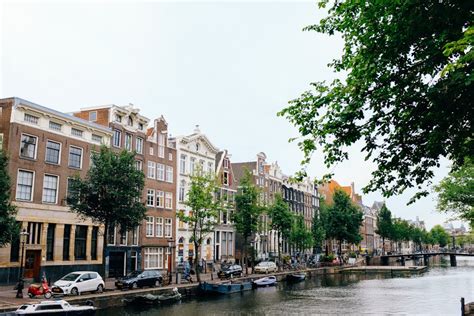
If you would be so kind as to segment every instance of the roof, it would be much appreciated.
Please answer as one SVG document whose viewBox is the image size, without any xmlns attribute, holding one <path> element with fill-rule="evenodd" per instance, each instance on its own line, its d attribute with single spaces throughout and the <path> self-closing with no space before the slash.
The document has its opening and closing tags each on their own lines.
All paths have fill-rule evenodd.
<svg viewBox="0 0 474 316">
<path fill-rule="evenodd" d="M 256 167 L 256 161 L 252 161 L 254 162 L 247 162 L 235 163 L 231 163 L 231 166 L 233 170 L 235 180 L 238 181 L 244 176 L 245 169 L 247 169 L 250 171 L 254 170 Z"/>
</svg>

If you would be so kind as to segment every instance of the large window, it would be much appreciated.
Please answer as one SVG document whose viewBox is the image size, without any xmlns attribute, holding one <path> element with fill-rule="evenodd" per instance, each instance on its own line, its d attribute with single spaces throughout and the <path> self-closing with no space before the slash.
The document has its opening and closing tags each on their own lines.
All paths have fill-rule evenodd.
<svg viewBox="0 0 474 316">
<path fill-rule="evenodd" d="M 62 127 L 62 125 L 58 123 L 51 121 L 49 123 L 49 129 L 59 131 L 61 131 Z"/>
<path fill-rule="evenodd" d="M 138 245 L 139 235 L 139 228 L 138 226 L 136 227 L 132 230 L 132 246 L 134 246 Z"/>
<path fill-rule="evenodd" d="M 151 189 L 148 189 L 147 192 L 147 206 L 154 207 L 155 190 Z"/>
<path fill-rule="evenodd" d="M 115 245 L 116 241 L 116 228 L 115 226 L 113 227 L 108 227 L 107 242 L 108 245 Z"/>
<path fill-rule="evenodd" d="M 154 235 L 154 217 L 148 216 L 146 219 L 146 237 L 153 237 Z"/>
<path fill-rule="evenodd" d="M 26 113 L 24 113 L 24 121 L 27 122 L 38 125 L 39 118 L 36 116 Z"/>
<path fill-rule="evenodd" d="M 167 166 L 166 167 L 166 181 L 170 183 L 173 183 L 173 167 Z"/>
<path fill-rule="evenodd" d="M 156 166 L 155 162 L 149 161 L 148 160 L 147 176 L 148 178 L 155 179 Z"/>
<path fill-rule="evenodd" d="M 157 180 L 164 181 L 165 181 L 165 166 L 162 164 L 158 163 L 156 164 L 157 168 Z"/>
<path fill-rule="evenodd" d="M 143 139 L 138 137 L 136 139 L 136 152 L 140 154 L 144 153 L 143 152 Z"/>
<path fill-rule="evenodd" d="M 180 157 L 180 173 L 182 174 L 186 174 L 186 164 L 187 156 L 182 154 Z"/>
<path fill-rule="evenodd" d="M 183 181 L 181 181 L 179 188 L 179 193 L 178 191 L 179 197 L 179 201 L 182 202 L 184 201 L 185 197 L 185 182 Z"/>
<path fill-rule="evenodd" d="M 163 248 L 159 247 L 154 247 L 152 248 L 145 248 L 145 269 L 162 269 L 163 267 Z"/>
<path fill-rule="evenodd" d="M 163 237 L 163 218 L 161 217 L 157 217 L 156 220 L 156 237 Z"/>
<path fill-rule="evenodd" d="M 43 186 L 43 194 L 42 201 L 45 203 L 57 203 L 57 198 L 58 180 L 58 176 L 50 175 L 46 175 L 45 173 L 44 177 Z"/>
<path fill-rule="evenodd" d="M 173 194 L 170 192 L 166 192 L 165 195 L 165 208 L 170 209 L 172 209 L 172 204 Z"/>
<path fill-rule="evenodd" d="M 113 133 L 113 142 L 112 142 L 114 147 L 120 147 L 121 145 L 121 131 L 115 129 Z"/>
<path fill-rule="evenodd" d="M 158 135 L 158 155 L 160 158 L 164 158 L 165 156 L 165 135 L 160 133 Z"/>
<path fill-rule="evenodd" d="M 189 171 L 191 175 L 194 174 L 195 168 L 195 163 L 196 161 L 194 157 L 191 157 L 190 160 L 190 169 Z"/>
<path fill-rule="evenodd" d="M 55 231 L 56 225 L 54 224 L 48 224 L 47 235 L 46 257 L 46 260 L 50 261 L 54 260 L 54 249 Z"/>
<path fill-rule="evenodd" d="M 34 178 L 34 173 L 29 171 L 21 170 L 19 170 L 18 173 L 17 183 L 16 198 L 18 200 L 31 201 L 32 199 L 33 182 Z"/>
<path fill-rule="evenodd" d="M 69 155 L 69 167 L 76 168 L 80 169 L 82 164 L 82 148 L 70 146 Z"/>
<path fill-rule="evenodd" d="M 92 229 L 91 240 L 91 260 L 97 260 L 97 256 L 98 240 L 98 229 L 100 229 L 96 226 L 95 225 Z"/>
<path fill-rule="evenodd" d="M 167 237 L 172 237 L 172 219 L 170 218 L 165 218 L 165 228 L 164 237 L 169 238 Z"/>
<path fill-rule="evenodd" d="M 21 157 L 25 158 L 36 159 L 36 155 L 37 137 L 23 134 L 21 136 L 21 140 L 20 155 Z"/>
<path fill-rule="evenodd" d="M 158 207 L 163 208 L 164 206 L 164 192 L 162 191 L 157 191 L 157 196 L 156 207 Z"/>
<path fill-rule="evenodd" d="M 67 224 L 65 225 L 64 226 L 63 248 L 63 260 L 67 261 L 70 260 L 70 241 L 71 229 L 71 225 Z"/>
<path fill-rule="evenodd" d="M 50 141 L 48 139 L 46 146 L 46 154 L 45 161 L 49 163 L 58 164 L 59 164 L 60 160 L 60 152 L 61 144 L 56 142 Z"/>
<path fill-rule="evenodd" d="M 141 171 L 143 171 L 143 162 L 140 160 L 136 160 L 135 164 L 136 170 Z"/>
<path fill-rule="evenodd" d="M 75 260 L 85 260 L 86 258 L 86 254 L 87 234 L 88 226 L 78 225 L 76 225 L 75 238 Z"/>
<path fill-rule="evenodd" d="M 132 149 L 132 135 L 127 133 L 125 135 L 125 149 L 131 151 Z"/>
</svg>

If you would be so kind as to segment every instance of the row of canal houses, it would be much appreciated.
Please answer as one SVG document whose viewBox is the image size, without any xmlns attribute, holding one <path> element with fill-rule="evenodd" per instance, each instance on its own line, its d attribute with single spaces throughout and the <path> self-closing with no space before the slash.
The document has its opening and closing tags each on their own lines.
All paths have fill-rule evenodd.
<svg viewBox="0 0 474 316">
<path fill-rule="evenodd" d="M 191 134 L 171 137 L 168 124 L 163 116 L 152 120 L 140 114 L 140 110 L 132 105 L 123 106 L 109 105 L 85 108 L 73 113 L 65 113 L 19 98 L 0 99 L 0 147 L 8 153 L 12 201 L 17 208 L 17 220 L 28 234 L 25 244 L 24 259 L 24 277 L 37 279 L 44 274 L 53 280 L 73 270 L 100 270 L 104 259 L 106 264 L 105 277 L 117 277 L 137 269 L 157 269 L 170 272 L 175 270 L 178 264 L 195 256 L 187 225 L 177 219 L 176 211 L 193 212 L 184 203 L 190 182 L 190 176 L 198 166 L 207 172 L 215 174 L 220 182 L 220 197 L 227 202 L 227 209 L 220 213 L 218 223 L 213 233 L 208 235 L 201 248 L 201 257 L 208 263 L 241 261 L 241 244 L 232 222 L 233 204 L 239 181 L 247 168 L 252 173 L 254 182 L 261 190 L 260 203 L 270 204 L 276 193 L 281 193 L 294 213 L 303 215 L 308 229 L 319 206 L 318 190 L 310 178 L 301 183 L 290 183 L 276 162 L 268 163 L 265 153 L 259 153 L 249 162 L 234 162 L 228 150 L 218 148 L 197 126 Z M 117 151 L 128 150 L 136 152 L 136 168 L 145 173 L 143 200 L 147 208 L 146 218 L 139 227 L 122 234 L 118 226 L 105 233 L 101 225 L 80 217 L 70 210 L 66 202 L 70 180 L 76 173 L 84 177 L 91 164 L 91 156 L 102 144 Z M 277 235 L 270 227 L 270 219 L 262 214 L 260 231 L 252 241 L 259 259 L 270 259 L 278 253 L 279 246 L 284 254 L 291 251 L 286 243 L 277 240 Z M 9 246 L 0 248 L 0 283 L 13 283 L 17 281 L 20 265 L 20 241 L 18 237 Z M 104 233 L 106 235 L 106 258 L 102 258 Z"/>
</svg>

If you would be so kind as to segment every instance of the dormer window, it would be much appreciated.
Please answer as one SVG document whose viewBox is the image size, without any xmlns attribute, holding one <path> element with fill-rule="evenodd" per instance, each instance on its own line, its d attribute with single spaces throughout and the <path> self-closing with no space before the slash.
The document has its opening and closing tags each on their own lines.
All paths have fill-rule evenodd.
<svg viewBox="0 0 474 316">
<path fill-rule="evenodd" d="M 131 116 L 129 116 L 127 122 L 128 126 L 133 126 L 133 118 L 132 120 Z"/>
<path fill-rule="evenodd" d="M 138 125 L 138 129 L 140 130 L 144 130 L 144 126 L 143 123 L 139 123 Z"/>
<path fill-rule="evenodd" d="M 122 121 L 122 116 L 121 116 L 117 114 L 115 116 L 115 121 L 121 123 Z"/>
</svg>

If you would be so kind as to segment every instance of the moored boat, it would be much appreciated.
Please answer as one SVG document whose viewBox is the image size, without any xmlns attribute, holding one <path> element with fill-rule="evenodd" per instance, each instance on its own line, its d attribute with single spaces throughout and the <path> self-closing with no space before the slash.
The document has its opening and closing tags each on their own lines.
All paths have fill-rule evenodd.
<svg viewBox="0 0 474 316">
<path fill-rule="evenodd" d="M 299 273 L 294 273 L 287 275 L 286 279 L 290 282 L 297 282 L 305 280 L 306 277 L 306 273 L 304 272 L 297 272 Z"/>
<path fill-rule="evenodd" d="M 250 282 L 245 282 L 233 283 L 229 282 L 217 284 L 209 283 L 205 282 L 200 285 L 201 290 L 208 293 L 227 294 L 235 293 L 250 290 L 252 289 L 252 283 Z"/>
<path fill-rule="evenodd" d="M 182 297 L 177 288 L 174 288 L 172 292 L 158 295 L 154 295 L 149 293 L 144 295 L 137 295 L 131 298 L 123 300 L 128 304 L 139 305 L 148 305 L 163 304 L 172 303 L 180 300 Z"/>
<path fill-rule="evenodd" d="M 271 286 L 276 285 L 277 281 L 275 276 L 267 276 L 269 277 L 264 277 L 253 281 L 253 285 L 256 287 L 260 287 Z"/>
<path fill-rule="evenodd" d="M 43 301 L 39 303 L 35 304 L 25 304 L 21 306 L 16 310 L 15 315 L 51 315 L 55 316 L 62 315 L 95 315 L 96 309 L 94 306 L 88 305 L 84 306 L 74 305 L 70 305 L 67 301 L 63 300 L 57 300 L 53 301 Z"/>
</svg>

